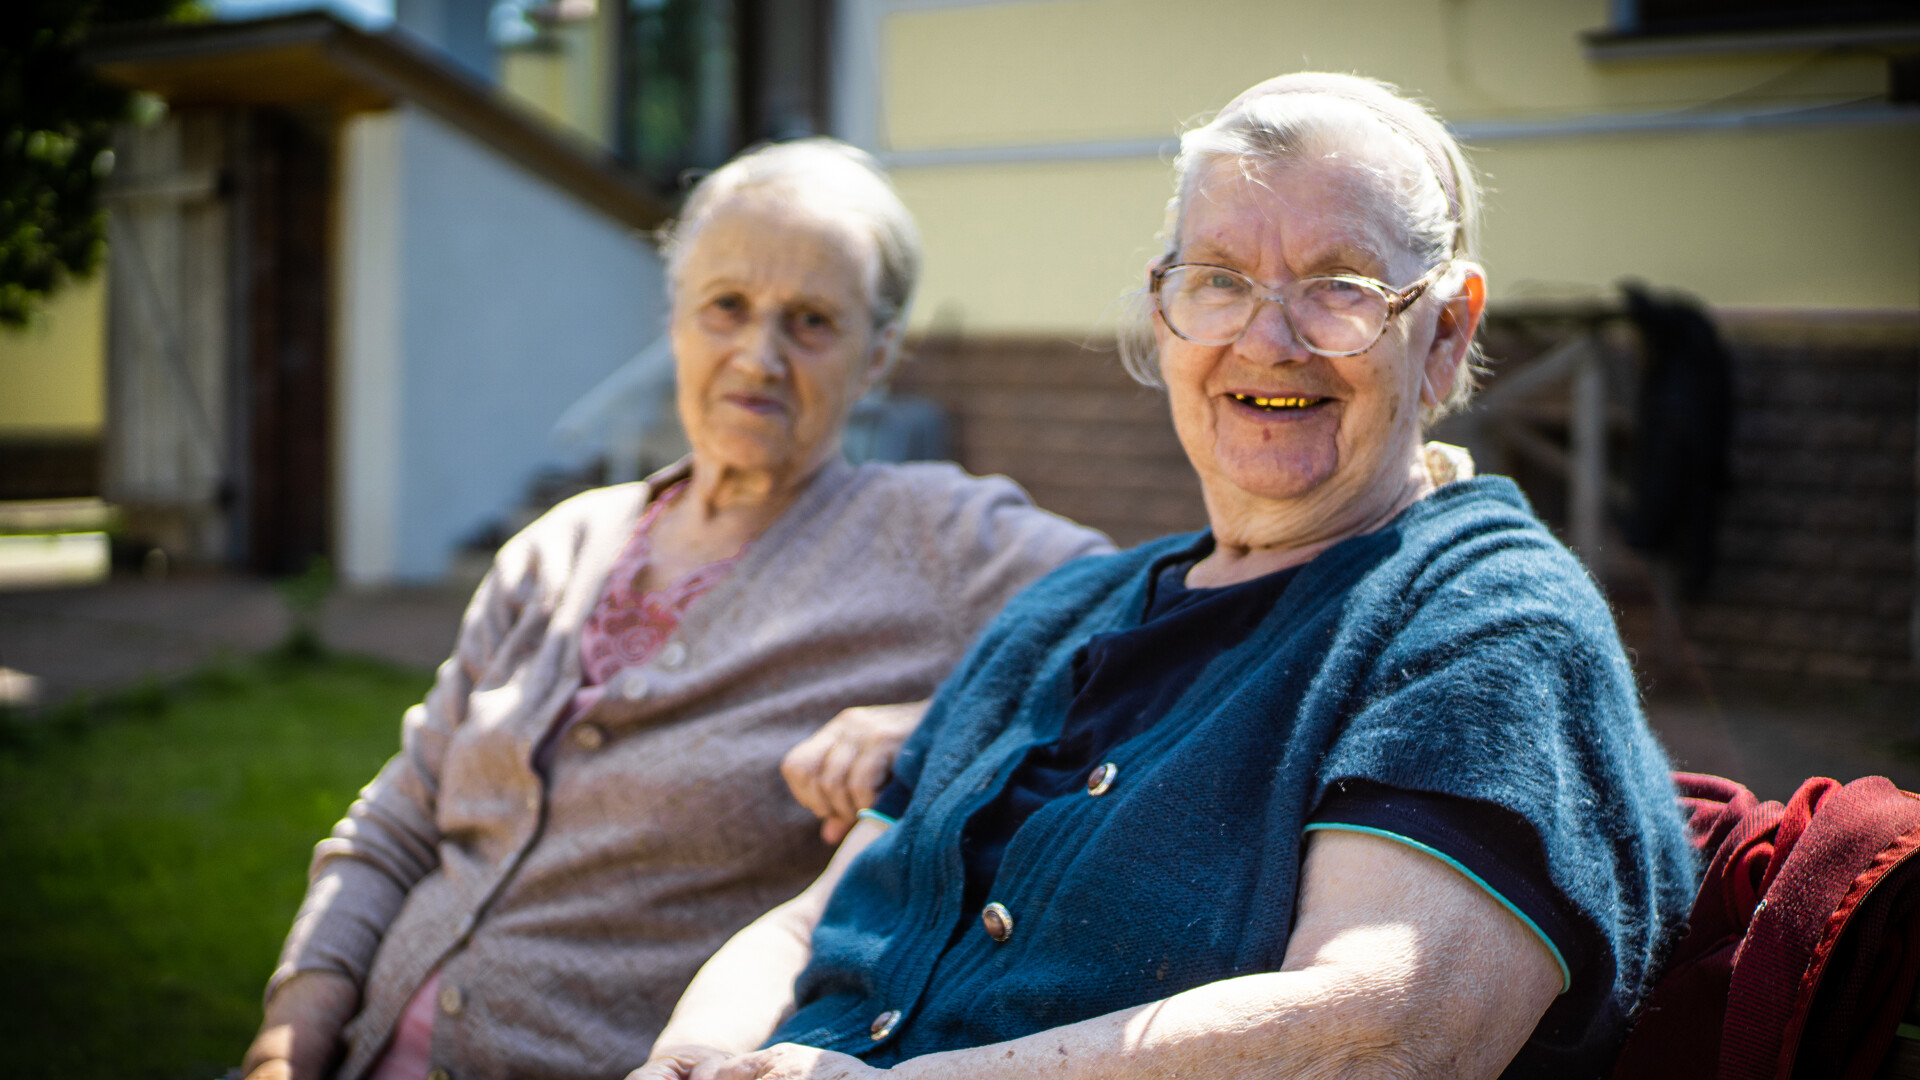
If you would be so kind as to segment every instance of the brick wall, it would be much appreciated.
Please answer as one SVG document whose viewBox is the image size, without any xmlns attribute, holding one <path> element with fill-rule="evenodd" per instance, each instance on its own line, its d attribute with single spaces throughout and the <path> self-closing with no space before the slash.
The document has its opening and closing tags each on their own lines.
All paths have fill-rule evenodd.
<svg viewBox="0 0 1920 1080">
<path fill-rule="evenodd" d="M 952 455 L 972 472 L 1005 474 L 1024 486 L 1039 505 L 1106 532 L 1124 546 L 1169 533 L 1204 527 L 1206 520 L 1197 482 L 1173 431 L 1163 395 L 1133 383 L 1111 350 L 1093 351 L 1067 340 L 949 338 L 920 341 L 892 382 L 897 392 L 923 395 L 939 402 L 948 411 Z"/>
<path fill-rule="evenodd" d="M 0 500 L 28 500 L 96 496 L 101 492 L 101 441 L 98 437 L 87 436 L 26 438 L 11 436 L 0 438 Z"/>
<path fill-rule="evenodd" d="M 1920 416 L 1920 320 L 1847 323 L 1728 317 L 1722 327 L 1734 354 L 1736 411 L 1732 452 L 1733 487 L 1725 508 L 1716 573 L 1704 596 L 1684 608 L 1684 625 L 1706 662 L 1719 667 L 1908 682 L 1916 676 L 1911 642 L 1916 560 L 1916 421 Z"/>
<path fill-rule="evenodd" d="M 1916 561 L 1916 418 L 1920 416 L 1920 319 L 1800 320 L 1734 314 L 1721 320 L 1735 357 L 1734 487 L 1726 503 L 1715 575 L 1703 597 L 1681 604 L 1677 616 L 1695 657 L 1711 667 L 1900 682 L 1916 679 L 1910 636 Z M 949 411 L 955 457 L 973 472 L 1006 474 L 1025 486 L 1040 505 L 1101 529 L 1123 544 L 1206 525 L 1196 482 L 1172 430 L 1162 394 L 1132 384 L 1114 354 L 1068 340 L 947 338 L 923 340 L 893 381 L 897 391 L 932 397 Z M 1652 601 L 1630 580 L 1609 581 L 1628 636 L 1653 661 Z M 1552 342 L 1519 328 L 1494 325 L 1489 336 L 1494 356 L 1524 357 Z M 1564 499 L 1548 480 L 1522 472 L 1521 479 L 1551 524 Z"/>
</svg>

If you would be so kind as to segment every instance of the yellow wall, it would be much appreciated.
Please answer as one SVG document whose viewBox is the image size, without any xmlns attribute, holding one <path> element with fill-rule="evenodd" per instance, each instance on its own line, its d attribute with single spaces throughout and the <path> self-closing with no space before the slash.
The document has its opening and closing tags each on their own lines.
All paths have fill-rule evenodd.
<svg viewBox="0 0 1920 1080">
<path fill-rule="evenodd" d="M 563 128 L 604 147 L 611 146 L 613 131 L 610 20 L 599 15 L 564 23 L 550 29 L 545 41 L 533 46 L 506 50 L 501 54 L 500 85 L 512 96 Z"/>
<path fill-rule="evenodd" d="M 883 150 L 908 152 L 1166 138 L 1262 77 L 1307 67 L 1365 72 L 1429 98 L 1450 122 L 1464 126 L 1673 111 L 1716 113 L 1831 105 L 1885 94 L 1886 60 L 1869 55 L 1790 53 L 1597 62 L 1584 56 L 1580 33 L 1606 24 L 1606 0 L 1360 0 L 1338 5 L 1292 0 L 1017 0 L 1005 3 L 903 8 L 882 16 L 879 107 Z M 1920 307 L 1920 123 L 1851 126 L 1802 124 L 1673 132 L 1485 139 L 1473 156 L 1492 188 L 1484 244 L 1496 298 L 1605 293 L 1623 275 L 1689 290 L 1716 304 L 1909 309 Z M 1170 187 L 1166 163 L 1146 154 L 1104 161 L 897 167 L 895 178 L 926 232 L 929 265 L 917 319 L 941 318 L 972 331 L 1085 333 L 1111 312 L 1115 296 L 1139 282 Z"/>
<path fill-rule="evenodd" d="M 105 294 L 104 272 L 89 280 L 64 287 L 50 298 L 42 318 L 25 330 L 0 329 L 0 436 L 88 436 L 98 434 L 103 423 Z"/>
</svg>

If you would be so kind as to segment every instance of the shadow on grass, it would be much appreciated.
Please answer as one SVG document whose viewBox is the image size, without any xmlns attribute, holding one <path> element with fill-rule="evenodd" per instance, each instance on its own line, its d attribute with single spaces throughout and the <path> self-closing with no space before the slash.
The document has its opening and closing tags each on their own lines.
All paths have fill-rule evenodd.
<svg viewBox="0 0 1920 1080">
<path fill-rule="evenodd" d="M 171 683 L 152 681 L 108 697 L 79 697 L 33 714 L 0 716 L 0 885 L 0 1045 L 7 1077 L 206 1079 L 237 1063 L 258 1021 L 259 996 L 301 896 L 312 847 L 397 746 L 398 716 L 423 692 L 430 676 L 359 658 L 279 652 L 224 660 Z"/>
</svg>

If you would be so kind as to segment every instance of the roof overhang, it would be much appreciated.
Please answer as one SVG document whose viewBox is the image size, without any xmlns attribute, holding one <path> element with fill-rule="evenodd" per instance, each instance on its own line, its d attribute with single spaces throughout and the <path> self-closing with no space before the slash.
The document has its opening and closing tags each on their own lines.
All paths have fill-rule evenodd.
<svg viewBox="0 0 1920 1080">
<path fill-rule="evenodd" d="M 325 13 L 314 12 L 250 21 L 117 28 L 94 36 L 83 55 L 95 72 L 110 81 L 158 95 L 175 107 L 201 106 L 317 108 L 342 116 L 391 108 L 405 101 L 416 104 L 621 223 L 633 228 L 652 229 L 668 218 L 668 207 L 639 177 L 598 146 L 564 132 L 446 62 L 397 31 L 368 33 Z"/>
</svg>

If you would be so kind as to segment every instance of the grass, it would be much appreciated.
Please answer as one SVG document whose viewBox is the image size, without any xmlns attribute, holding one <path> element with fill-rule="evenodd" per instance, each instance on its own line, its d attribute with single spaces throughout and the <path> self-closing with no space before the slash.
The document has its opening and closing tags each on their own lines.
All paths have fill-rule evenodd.
<svg viewBox="0 0 1920 1080">
<path fill-rule="evenodd" d="M 282 656 L 218 664 L 174 685 L 152 683 L 98 702 L 79 699 L 32 717 L 0 717 L 0 972 L 0 1072 L 9 1077 L 206 1080 L 237 1064 L 259 1021 L 259 997 L 302 894 L 310 850 L 397 746 L 399 713 L 422 694 L 429 676 L 357 658 Z"/>
</svg>

